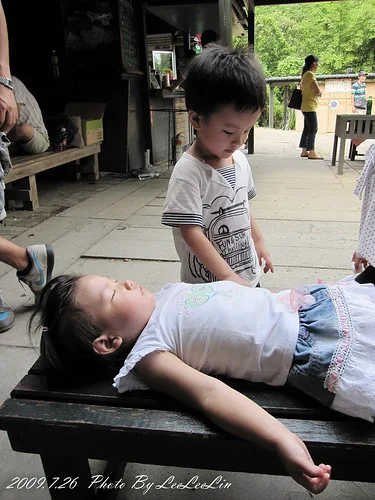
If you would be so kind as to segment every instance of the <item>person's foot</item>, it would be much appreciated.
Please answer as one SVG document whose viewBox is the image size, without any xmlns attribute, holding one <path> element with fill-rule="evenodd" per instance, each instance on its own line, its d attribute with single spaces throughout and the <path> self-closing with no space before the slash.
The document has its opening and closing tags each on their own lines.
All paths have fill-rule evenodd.
<svg viewBox="0 0 375 500">
<path fill-rule="evenodd" d="M 309 152 L 308 155 L 308 159 L 313 159 L 322 160 L 323 158 L 323 157 L 319 155 L 314 152 Z"/>
<path fill-rule="evenodd" d="M 36 303 L 43 288 L 51 279 L 54 265 L 54 252 L 51 245 L 47 244 L 40 245 L 34 245 L 26 247 L 26 252 L 31 266 L 27 273 L 21 272 L 17 272 L 18 279 L 26 284 L 34 294 Z"/>
<path fill-rule="evenodd" d="M 14 313 L 12 309 L 6 304 L 2 296 L 0 296 L 0 333 L 2 333 L 8 330 L 13 327 L 14 321 Z"/>
<path fill-rule="evenodd" d="M 308 157 L 308 152 L 306 151 L 307 152 L 302 151 L 300 155 L 300 157 Z"/>
</svg>

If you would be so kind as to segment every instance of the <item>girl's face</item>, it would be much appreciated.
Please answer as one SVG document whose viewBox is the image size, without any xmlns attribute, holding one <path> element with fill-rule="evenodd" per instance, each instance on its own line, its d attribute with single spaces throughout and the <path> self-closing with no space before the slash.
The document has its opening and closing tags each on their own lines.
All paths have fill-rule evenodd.
<svg viewBox="0 0 375 500">
<path fill-rule="evenodd" d="M 123 281 L 117 281 L 107 277 L 92 275 L 88 275 L 79 279 L 76 286 L 76 303 L 80 307 L 88 314 L 93 321 L 102 327 L 105 332 L 121 338 L 128 343 L 135 342 L 149 320 L 152 313 L 155 307 L 155 298 L 153 294 L 134 281 L 127 280 Z"/>
<path fill-rule="evenodd" d="M 310 69 L 312 72 L 316 72 L 318 68 L 319 62 L 313 62 Z"/>
<path fill-rule="evenodd" d="M 193 126 L 197 131 L 197 144 L 201 153 L 207 157 L 212 156 L 221 159 L 228 159 L 246 141 L 249 132 L 260 117 L 261 110 L 239 112 L 232 106 L 225 106 L 205 119 L 192 111 L 188 112 L 190 120 Z"/>
</svg>

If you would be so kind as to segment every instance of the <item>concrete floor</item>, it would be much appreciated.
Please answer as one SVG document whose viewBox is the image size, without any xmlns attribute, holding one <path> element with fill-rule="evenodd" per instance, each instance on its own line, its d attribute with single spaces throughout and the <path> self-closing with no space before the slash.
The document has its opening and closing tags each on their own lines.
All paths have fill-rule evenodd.
<svg viewBox="0 0 375 500">
<path fill-rule="evenodd" d="M 166 170 L 160 178 L 147 181 L 127 180 L 115 175 L 103 175 L 98 183 L 55 181 L 60 175 L 55 168 L 53 177 L 38 181 L 41 206 L 37 212 L 9 211 L 8 226 L 1 229 L 1 234 L 22 246 L 44 242 L 52 242 L 56 256 L 55 275 L 68 271 L 100 274 L 134 279 L 154 291 L 169 281 L 179 281 L 179 266 L 169 230 L 161 226 L 160 219 L 170 171 Z M 354 162 L 346 162 L 343 176 L 337 177 L 335 168 L 330 166 L 332 134 L 318 135 L 317 148 L 324 156 L 324 161 L 315 161 L 299 158 L 299 133 L 257 128 L 255 132 L 256 154 L 249 157 L 258 193 L 252 205 L 254 215 L 262 229 L 273 258 L 276 273 L 262 277 L 262 285 L 275 291 L 307 282 L 330 281 L 350 274 L 350 260 L 357 241 L 361 202 L 351 193 L 364 163 L 362 156 Z M 156 499 L 223 499 L 228 500 L 257 499 L 306 499 L 312 496 L 290 478 L 129 464 L 118 498 L 130 500 L 146 497 Z M 30 339 L 26 332 L 32 304 L 32 295 L 17 282 L 15 271 L 0 263 L 0 287 L 6 300 L 17 312 L 14 328 L 0 336 L 0 403 L 4 401 L 37 357 L 38 338 Z M 8 489 L 13 477 L 44 477 L 39 457 L 12 452 L 6 433 L 0 432 L 0 499 L 43 500 L 49 498 L 48 489 Z M 327 491 L 320 495 L 321 499 L 375 499 L 375 486 L 368 483 L 332 481 Z M 214 490 L 177 490 L 155 488 L 174 475 L 175 481 L 185 483 L 194 476 L 198 476 L 200 482 L 210 482 L 222 475 L 222 482 L 231 483 L 230 488 Z M 92 474 L 100 474 L 104 468 L 102 462 L 92 461 Z M 153 483 L 147 492 L 141 479 Z M 359 149 L 364 152 L 370 142 L 366 141 Z"/>
</svg>

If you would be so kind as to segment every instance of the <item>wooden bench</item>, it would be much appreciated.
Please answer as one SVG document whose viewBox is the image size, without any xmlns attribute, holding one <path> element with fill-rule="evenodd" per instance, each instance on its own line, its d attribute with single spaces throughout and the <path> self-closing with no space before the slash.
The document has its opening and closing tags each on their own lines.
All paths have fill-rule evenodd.
<svg viewBox="0 0 375 500">
<path fill-rule="evenodd" d="M 337 174 L 343 175 L 343 168 L 345 148 L 345 143 L 346 139 L 375 139 L 375 115 L 368 115 L 348 114 L 346 115 L 337 115 L 336 118 L 335 132 L 332 155 L 331 165 L 335 166 L 336 159 L 338 140 L 340 137 L 340 142 Z"/>
<path fill-rule="evenodd" d="M 108 380 L 97 383 L 83 383 L 75 385 L 62 384 L 45 374 L 42 363 L 38 360 L 13 391 L 0 409 L 0 429 L 7 431 L 13 451 L 40 454 L 52 499 L 85 499 L 94 497 L 94 488 L 90 486 L 92 479 L 88 459 L 108 460 L 107 468 L 103 475 L 110 482 L 122 481 L 126 462 L 207 469 L 221 471 L 247 472 L 284 475 L 285 471 L 277 456 L 248 441 L 241 440 L 218 429 L 203 416 L 161 394 L 150 391 L 135 391 L 120 396 Z M 317 463 L 328 463 L 333 466 L 332 479 L 375 482 L 374 466 L 375 460 L 375 425 L 344 416 L 323 407 L 308 397 L 285 388 L 277 388 L 230 379 L 228 383 L 259 404 L 302 438 Z M 111 498 L 115 498 L 116 491 L 110 489 Z M 64 480 L 66 485 L 59 489 Z"/>
<path fill-rule="evenodd" d="M 65 164 L 74 164 L 78 174 L 86 174 L 93 180 L 99 180 L 99 175 L 98 154 L 101 148 L 100 143 L 78 148 L 73 148 L 57 152 L 50 151 L 35 155 L 28 155 L 16 156 L 11 158 L 13 167 L 3 181 L 7 184 L 12 183 L 12 186 L 6 189 L 6 200 L 22 201 L 23 207 L 27 210 L 33 210 L 37 209 L 39 205 L 36 178 L 37 173 Z"/>
</svg>

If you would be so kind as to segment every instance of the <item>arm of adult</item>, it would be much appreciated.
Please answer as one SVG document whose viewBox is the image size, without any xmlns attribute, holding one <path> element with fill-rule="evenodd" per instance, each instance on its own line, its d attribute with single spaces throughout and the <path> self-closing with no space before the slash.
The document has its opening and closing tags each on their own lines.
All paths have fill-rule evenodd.
<svg viewBox="0 0 375 500">
<path fill-rule="evenodd" d="M 322 93 L 319 86 L 317 81 L 316 78 L 314 78 L 311 83 L 311 88 L 318 97 L 321 97 Z"/>
<path fill-rule="evenodd" d="M 354 266 L 354 271 L 355 273 L 359 273 L 361 272 L 368 267 L 369 263 L 368 263 L 367 259 L 363 258 L 358 255 L 357 251 L 356 250 L 353 254 L 352 258 L 352 262 Z"/>
<path fill-rule="evenodd" d="M 197 225 L 180 225 L 180 231 L 186 243 L 194 254 L 203 265 L 215 276 L 220 280 L 228 280 L 247 286 L 251 286 L 248 282 L 235 273 L 225 260 L 220 255 L 209 240 L 203 233 L 201 227 Z"/>
<path fill-rule="evenodd" d="M 1 84 L 0 85 L 0 131 L 8 132 L 13 127 L 17 120 L 18 116 L 18 110 L 13 91 Z M 2 4 L 0 0 L 0 76 L 8 78 L 11 78 L 11 75 L 9 61 L 9 51 L 7 27 L 5 15 Z"/>
<path fill-rule="evenodd" d="M 319 493 L 325 489 L 329 482 L 331 469 L 329 465 L 322 464 L 316 466 L 302 440 L 292 433 L 282 424 L 250 399 L 236 391 L 217 379 L 204 374 L 187 365 L 181 360 L 171 353 L 165 352 L 154 352 L 141 360 L 136 367 L 137 374 L 153 389 L 164 392 L 176 399 L 202 412 L 213 422 L 224 430 L 240 438 L 248 440 L 277 453 L 287 470 L 294 480 L 312 492 Z"/>
<path fill-rule="evenodd" d="M 274 269 L 269 250 L 266 248 L 263 235 L 261 230 L 259 226 L 251 214 L 250 213 L 251 230 L 251 234 L 257 254 L 260 266 L 263 259 L 265 263 L 264 272 L 266 273 L 270 270 L 273 274 Z"/>
</svg>

